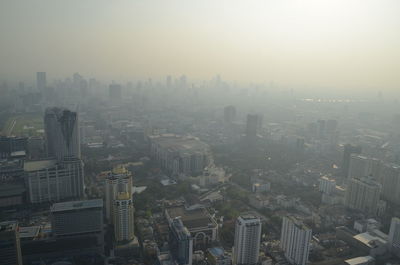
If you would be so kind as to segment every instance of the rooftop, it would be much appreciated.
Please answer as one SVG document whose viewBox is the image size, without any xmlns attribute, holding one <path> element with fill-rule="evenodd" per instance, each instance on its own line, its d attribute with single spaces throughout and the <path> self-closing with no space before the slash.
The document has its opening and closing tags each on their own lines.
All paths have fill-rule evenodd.
<svg viewBox="0 0 400 265">
<path fill-rule="evenodd" d="M 31 226 L 29 227 L 19 227 L 19 235 L 21 239 L 26 238 L 34 238 L 38 236 L 40 230 L 40 226 Z"/>
<path fill-rule="evenodd" d="M 5 222 L 0 222 L 0 232 L 8 231 L 12 231 L 16 229 L 17 227 L 17 221 L 3 221 Z"/>
<path fill-rule="evenodd" d="M 351 259 L 345 260 L 345 263 L 349 265 L 353 265 L 364 264 L 371 262 L 374 260 L 373 257 L 369 256 L 366 256 L 362 257 L 358 257 Z"/>
<path fill-rule="evenodd" d="M 24 163 L 24 171 L 29 171 L 27 172 L 42 170 L 48 168 L 50 168 L 56 165 L 56 160 L 39 160 L 37 161 L 29 161 Z"/>
<path fill-rule="evenodd" d="M 94 208 L 102 208 L 103 206 L 103 200 L 99 199 L 94 199 L 92 200 L 76 201 L 72 201 L 57 203 L 53 204 L 51 208 L 51 212 L 60 212 L 65 211 L 80 210 Z"/>
<path fill-rule="evenodd" d="M 188 228 L 189 230 L 201 227 L 209 227 L 210 225 L 215 228 L 216 224 L 215 222 L 205 209 L 186 210 L 183 205 L 178 207 L 174 207 L 166 209 L 170 218 L 173 219 L 179 217 L 182 221 L 184 226 Z"/>
</svg>

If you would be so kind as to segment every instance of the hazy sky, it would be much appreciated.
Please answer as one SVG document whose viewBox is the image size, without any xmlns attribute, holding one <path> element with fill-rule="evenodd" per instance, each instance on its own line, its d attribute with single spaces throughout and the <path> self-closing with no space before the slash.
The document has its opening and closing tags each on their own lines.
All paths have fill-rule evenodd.
<svg viewBox="0 0 400 265">
<path fill-rule="evenodd" d="M 224 79 L 242 82 L 274 82 L 296 86 L 335 86 L 341 88 L 400 89 L 400 0 L 195 0 L 0 0 L 0 79 L 17 77 L 26 80 L 33 80 L 35 71 L 47 71 L 49 78 L 56 78 L 78 72 L 87 77 L 93 76 L 106 80 L 125 80 L 150 77 L 161 78 L 169 74 L 176 75 L 186 74 L 189 78 L 208 79 L 219 73 Z"/>
</svg>

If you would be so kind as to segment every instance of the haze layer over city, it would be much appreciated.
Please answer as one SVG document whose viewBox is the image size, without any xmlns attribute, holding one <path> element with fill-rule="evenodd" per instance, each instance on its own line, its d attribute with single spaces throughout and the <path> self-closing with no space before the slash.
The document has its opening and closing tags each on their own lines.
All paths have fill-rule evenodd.
<svg viewBox="0 0 400 265">
<path fill-rule="evenodd" d="M 399 265 L 400 258 L 400 2 L 395 0 L 222 0 L 218 1 L 104 0 L 71 1 L 39 0 L 35 1 L 3 0 L 0 6 L 0 265 L 307 265 Z"/>
</svg>

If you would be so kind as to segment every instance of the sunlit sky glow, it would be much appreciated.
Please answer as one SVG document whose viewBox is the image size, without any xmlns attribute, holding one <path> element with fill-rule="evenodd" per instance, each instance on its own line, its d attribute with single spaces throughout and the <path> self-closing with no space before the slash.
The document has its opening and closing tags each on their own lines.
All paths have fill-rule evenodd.
<svg viewBox="0 0 400 265">
<path fill-rule="evenodd" d="M 0 5 L 0 78 L 18 78 L 24 80 L 32 80 L 36 71 L 46 71 L 51 78 L 59 78 L 77 72 L 89 77 L 93 76 L 105 80 L 127 80 L 151 77 L 164 79 L 165 75 L 185 75 L 195 79 L 208 79 L 217 74 L 228 80 L 243 82 L 275 82 L 295 86 L 328 87 L 389 90 L 400 89 L 400 1 L 396 0 L 203 0 L 34 0 L 1 0 Z"/>
</svg>

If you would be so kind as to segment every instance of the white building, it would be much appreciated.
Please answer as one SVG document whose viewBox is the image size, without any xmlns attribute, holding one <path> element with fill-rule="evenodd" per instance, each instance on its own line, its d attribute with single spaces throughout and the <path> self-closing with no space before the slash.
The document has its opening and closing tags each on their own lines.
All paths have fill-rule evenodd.
<svg viewBox="0 0 400 265">
<path fill-rule="evenodd" d="M 134 233 L 134 208 L 131 196 L 128 192 L 119 192 L 114 202 L 114 228 L 115 238 L 117 242 L 131 241 L 135 238 Z"/>
<path fill-rule="evenodd" d="M 253 215 L 243 215 L 238 217 L 236 221 L 235 234 L 233 254 L 233 264 L 235 265 L 244 264 L 248 265 L 253 264 L 257 264 L 259 259 L 259 253 L 261 234 L 262 226 L 261 222 L 259 218 Z"/>
<path fill-rule="evenodd" d="M 388 242 L 391 250 L 396 256 L 400 257 L 400 218 L 395 218 L 397 217 L 393 218 L 392 219 L 389 234 Z"/>
<path fill-rule="evenodd" d="M 301 222 L 291 216 L 283 217 L 280 245 L 285 254 L 286 259 L 292 264 L 299 265 L 303 265 L 307 264 L 310 248 L 310 243 L 312 235 L 312 230 L 306 226 Z"/>
<path fill-rule="evenodd" d="M 335 191 L 336 187 L 336 181 L 333 179 L 328 178 L 330 177 L 324 176 L 319 179 L 319 191 L 325 194 L 331 195 L 329 194 L 331 194 Z"/>
<path fill-rule="evenodd" d="M 374 216 L 377 214 L 378 205 L 381 192 L 381 185 L 375 181 L 370 177 L 364 177 L 360 178 L 351 178 L 348 184 L 346 192 L 345 202 L 345 206 L 351 209 L 359 210 L 367 214 Z"/>
</svg>

